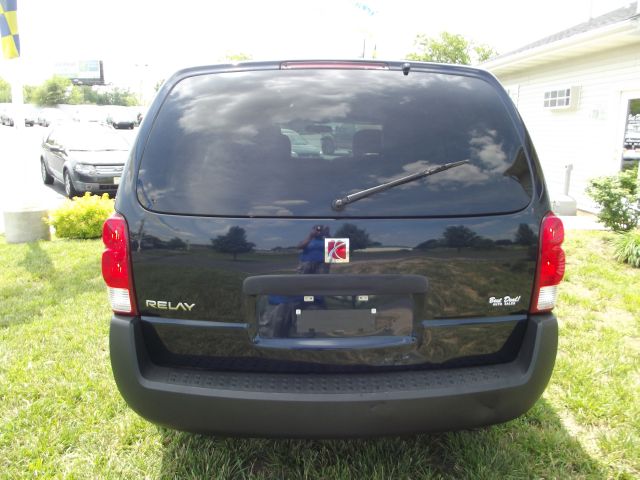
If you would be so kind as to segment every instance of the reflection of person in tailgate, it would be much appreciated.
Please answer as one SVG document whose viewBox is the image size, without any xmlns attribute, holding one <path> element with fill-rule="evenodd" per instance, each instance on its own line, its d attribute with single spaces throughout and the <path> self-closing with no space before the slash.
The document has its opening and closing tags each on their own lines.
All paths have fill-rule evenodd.
<svg viewBox="0 0 640 480">
<path fill-rule="evenodd" d="M 298 248 L 302 250 L 300 257 L 300 262 L 297 271 L 302 274 L 324 274 L 329 273 L 330 264 L 324 262 L 325 237 L 330 237 L 329 226 L 315 225 L 304 241 L 299 243 Z"/>
<path fill-rule="evenodd" d="M 260 335 L 268 337 L 286 337 L 295 325 L 295 310 L 301 308 L 325 308 L 324 297 L 315 295 L 312 302 L 304 302 L 303 296 L 268 295 L 268 306 L 259 319 L 259 327 Z M 330 237 L 329 226 L 315 225 L 305 239 L 296 246 L 301 250 L 297 274 L 325 274 L 329 273 L 330 264 L 324 262 L 325 237 Z"/>
</svg>

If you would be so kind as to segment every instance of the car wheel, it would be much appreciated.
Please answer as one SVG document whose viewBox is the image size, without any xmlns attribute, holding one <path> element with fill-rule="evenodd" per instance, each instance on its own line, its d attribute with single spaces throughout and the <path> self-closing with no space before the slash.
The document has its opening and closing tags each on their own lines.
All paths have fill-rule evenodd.
<svg viewBox="0 0 640 480">
<path fill-rule="evenodd" d="M 330 137 L 323 137 L 321 140 L 321 145 L 322 153 L 329 155 L 331 155 L 335 153 L 336 147 L 334 140 Z"/>
<path fill-rule="evenodd" d="M 43 182 L 48 185 L 52 184 L 54 179 L 53 178 L 49 173 L 45 163 L 43 159 L 41 159 L 41 173 Z"/>
<path fill-rule="evenodd" d="M 76 190 L 74 186 L 71 178 L 68 172 L 68 171 L 65 170 L 64 175 L 64 184 L 65 192 L 68 198 L 72 198 L 78 196 L 79 196 L 79 192 Z"/>
</svg>

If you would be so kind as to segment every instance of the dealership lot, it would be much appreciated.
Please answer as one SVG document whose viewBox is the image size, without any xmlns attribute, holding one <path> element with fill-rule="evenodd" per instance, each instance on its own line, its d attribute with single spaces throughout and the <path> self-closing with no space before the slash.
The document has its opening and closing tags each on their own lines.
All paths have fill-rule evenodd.
<svg viewBox="0 0 640 480">
<path fill-rule="evenodd" d="M 0 211 L 4 211 L 23 208 L 37 208 L 54 209 L 64 201 L 64 186 L 60 183 L 55 181 L 53 185 L 44 185 L 41 178 L 39 159 L 42 139 L 48 134 L 49 129 L 40 126 L 15 128 L 0 125 L 0 158 L 2 158 L 2 178 L 6 179 L 0 189 Z M 133 130 L 119 130 L 117 131 L 131 143 L 137 133 L 137 128 Z M 0 214 L 0 233 L 4 233 L 4 225 L 3 216 Z"/>
</svg>

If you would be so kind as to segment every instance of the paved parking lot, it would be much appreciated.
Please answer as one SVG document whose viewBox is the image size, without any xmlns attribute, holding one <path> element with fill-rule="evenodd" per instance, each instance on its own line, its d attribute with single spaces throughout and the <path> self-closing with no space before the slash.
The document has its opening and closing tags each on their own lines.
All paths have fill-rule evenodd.
<svg viewBox="0 0 640 480">
<path fill-rule="evenodd" d="M 0 157 L 2 165 L 2 172 L 0 176 L 3 180 L 0 190 L 0 212 L 27 207 L 54 209 L 65 199 L 63 185 L 57 181 L 52 185 L 44 185 L 41 178 L 39 161 L 40 155 L 40 146 L 43 136 L 47 135 L 49 129 L 38 126 L 17 129 L 5 126 L 0 126 Z M 121 134 L 132 142 L 137 133 L 137 129 L 132 130 L 118 130 Z M 4 232 L 3 214 L 0 214 L 0 233 Z"/>
</svg>

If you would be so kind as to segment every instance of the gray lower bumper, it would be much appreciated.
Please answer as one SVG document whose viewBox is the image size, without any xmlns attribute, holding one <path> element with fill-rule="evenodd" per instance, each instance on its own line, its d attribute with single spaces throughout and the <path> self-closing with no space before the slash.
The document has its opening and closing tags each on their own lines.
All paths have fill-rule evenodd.
<svg viewBox="0 0 640 480">
<path fill-rule="evenodd" d="M 110 345 L 111 363 L 118 388 L 129 405 L 142 416 L 155 423 L 178 429 L 196 432 L 254 436 L 312 437 L 322 438 L 381 435 L 453 430 L 503 422 L 523 414 L 537 401 L 547 385 L 554 365 L 557 347 L 557 321 L 551 314 L 530 318 L 520 354 L 513 362 L 497 365 L 439 370 L 354 374 L 274 374 L 223 372 L 211 372 L 160 367 L 150 362 L 141 339 L 139 319 L 115 316 L 111 320 Z"/>
<path fill-rule="evenodd" d="M 82 192 L 86 191 L 94 193 L 113 192 L 117 191 L 119 185 L 104 183 L 90 183 L 79 181 L 74 181 L 74 186 L 77 190 Z"/>
</svg>

